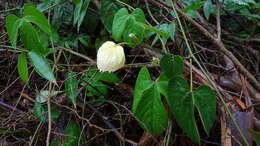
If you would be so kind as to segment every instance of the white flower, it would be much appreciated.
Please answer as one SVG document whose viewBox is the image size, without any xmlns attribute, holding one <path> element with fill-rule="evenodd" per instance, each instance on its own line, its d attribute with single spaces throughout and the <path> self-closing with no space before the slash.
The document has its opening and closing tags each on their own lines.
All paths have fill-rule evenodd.
<svg viewBox="0 0 260 146">
<path fill-rule="evenodd" d="M 123 67 L 125 63 L 125 57 L 124 50 L 122 46 L 118 45 L 111 41 L 108 41 L 103 44 L 102 45 L 99 49 L 97 53 L 97 66 L 99 70 L 105 72 L 103 71 L 113 72 Z"/>
</svg>

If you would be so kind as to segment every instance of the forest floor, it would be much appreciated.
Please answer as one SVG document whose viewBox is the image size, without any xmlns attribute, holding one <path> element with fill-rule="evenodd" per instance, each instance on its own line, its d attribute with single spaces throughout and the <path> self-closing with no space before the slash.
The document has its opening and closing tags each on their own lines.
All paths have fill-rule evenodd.
<svg viewBox="0 0 260 146">
<path fill-rule="evenodd" d="M 98 96 L 89 96 L 85 88 L 80 88 L 77 99 L 79 103 L 76 108 L 71 103 L 64 92 L 60 93 L 51 102 L 52 107 L 57 109 L 58 115 L 56 121 L 51 123 L 52 129 L 50 135 L 51 141 L 55 141 L 59 144 L 65 141 L 66 134 L 65 133 L 68 123 L 77 123 L 81 127 L 80 131 L 85 143 L 81 145 L 96 146 L 110 146 L 125 145 L 156 146 L 170 145 L 183 146 L 191 146 L 196 145 L 190 139 L 181 129 L 174 120 L 166 130 L 161 134 L 151 134 L 143 130 L 131 112 L 135 85 L 138 73 L 141 67 L 148 64 L 154 57 L 161 57 L 162 54 L 145 49 L 140 50 L 140 46 L 125 52 L 127 65 L 116 73 L 121 80 L 117 83 L 104 82 L 104 86 L 109 87 L 106 95 Z M 10 48 L 10 43 L 4 21 L 5 17 L 13 12 L 1 12 L 8 5 L 8 9 L 20 7 L 20 4 L 11 1 L 0 1 L 0 142 L 0 146 L 33 145 L 46 145 L 46 137 L 48 134 L 48 122 L 41 121 L 35 114 L 34 108 L 36 97 L 42 89 L 48 89 L 47 81 L 35 73 L 33 68 L 29 65 L 30 81 L 29 85 L 24 84 L 20 79 L 17 67 L 17 63 L 20 52 Z M 192 31 L 188 39 L 192 45 L 195 55 L 206 70 L 208 74 L 215 82 L 215 87 L 219 90 L 231 112 L 232 116 L 240 127 L 241 131 L 250 143 L 253 144 L 253 139 L 248 129 L 260 130 L 259 123 L 259 110 L 260 94 L 254 85 L 246 75 L 241 73 L 241 69 L 232 58 L 218 49 L 222 45 L 217 45 L 208 38 L 201 35 L 199 32 Z M 204 132 L 202 123 L 200 119 L 197 111 L 195 111 L 197 124 L 201 139 L 201 145 L 205 146 L 222 145 L 226 146 L 233 145 L 244 145 L 243 141 L 224 106 L 222 101 L 218 96 L 217 101 L 217 117 L 209 136 Z M 260 78 L 259 69 L 259 42 L 235 42 L 231 35 L 224 35 L 223 42 L 240 62 L 259 82 Z M 193 82 L 195 86 L 202 84 L 211 85 L 207 78 L 202 72 L 196 64 L 190 64 L 189 56 L 184 58 L 185 66 L 184 78 L 189 79 L 191 67 L 193 74 Z M 89 66 L 95 67 L 95 65 L 89 63 L 85 60 L 77 56 L 71 56 L 69 62 L 70 70 L 80 74 L 86 71 Z M 177 40 L 173 43 L 169 42 L 166 47 L 173 48 L 185 48 L 182 38 L 181 33 L 178 29 L 175 34 Z M 67 72 L 61 69 L 57 73 L 58 78 L 57 81 L 58 86 L 54 87 L 57 91 L 63 90 Z M 160 66 L 148 66 L 152 79 L 156 79 L 160 73 Z M 173 49 L 171 53 L 184 56 L 187 54 L 184 49 L 179 50 Z M 66 64 L 67 58 L 60 57 L 59 64 L 63 65 Z M 96 59 L 95 49 L 89 53 L 91 58 Z M 83 46 L 79 45 L 79 52 L 86 52 Z M 150 3 L 152 7 L 159 7 L 153 3 Z M 183 16 L 182 16 L 188 23 L 192 23 Z M 155 47 L 160 48 L 160 44 L 156 44 Z M 207 26 L 210 28 L 216 28 L 216 26 Z M 239 50 L 234 48 L 247 48 Z M 196 30 L 197 28 L 189 26 Z M 223 18 L 225 22 L 227 18 Z M 212 22 L 216 23 L 214 19 Z"/>
</svg>

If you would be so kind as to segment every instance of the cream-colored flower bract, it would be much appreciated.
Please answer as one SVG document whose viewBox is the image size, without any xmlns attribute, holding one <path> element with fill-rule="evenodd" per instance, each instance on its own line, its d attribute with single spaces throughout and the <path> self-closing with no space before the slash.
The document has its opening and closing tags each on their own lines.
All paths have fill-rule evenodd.
<svg viewBox="0 0 260 146">
<path fill-rule="evenodd" d="M 125 57 L 124 50 L 122 46 L 118 45 L 111 41 L 106 41 L 106 42 L 102 44 L 102 45 L 99 49 L 97 53 L 97 66 L 99 70 L 103 72 L 107 71 L 109 72 L 113 72 L 123 67 L 125 63 Z"/>
</svg>

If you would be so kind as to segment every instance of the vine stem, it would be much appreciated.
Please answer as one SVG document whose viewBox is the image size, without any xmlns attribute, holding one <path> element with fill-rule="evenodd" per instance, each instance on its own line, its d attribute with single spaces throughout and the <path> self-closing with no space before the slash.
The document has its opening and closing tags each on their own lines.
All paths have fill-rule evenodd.
<svg viewBox="0 0 260 146">
<path fill-rule="evenodd" d="M 0 13 L 4 13 L 14 11 L 21 9 L 22 8 L 10 8 L 12 9 L 1 10 Z"/>
<path fill-rule="evenodd" d="M 52 90 L 53 86 L 53 83 L 51 82 L 49 83 L 48 98 L 47 102 L 48 112 L 48 131 L 46 141 L 46 146 L 50 146 L 50 141 L 52 126 L 51 108 L 51 93 L 53 89 Z M 56 59 L 55 54 L 54 57 L 54 64 L 52 68 L 53 72 L 54 71 L 59 60 L 61 55 L 61 53 L 59 53 Z M 51 40 L 51 44 L 53 49 L 54 49 L 54 44 L 52 38 Z M 57 86 L 56 80 L 54 84 L 56 84 Z"/>
<path fill-rule="evenodd" d="M 193 88 L 193 78 L 192 73 L 192 71 L 193 73 L 192 68 L 190 68 L 190 91 L 192 94 Z M 190 64 L 192 64 L 192 56 L 189 57 Z M 190 53 L 192 53 L 191 51 Z"/>
<path fill-rule="evenodd" d="M 50 138 L 52 126 L 51 115 L 51 94 L 52 88 L 52 84 L 50 81 L 49 85 L 48 98 L 47 102 L 48 112 L 48 131 L 46 141 L 46 146 L 50 146 Z"/>
<path fill-rule="evenodd" d="M 220 98 L 222 103 L 224 106 L 228 114 L 231 118 L 231 119 L 239 133 L 243 140 L 246 146 L 249 146 L 249 144 L 246 138 L 242 132 L 235 119 L 230 110 L 226 104 L 223 97 L 217 88 L 216 85 L 212 79 L 208 76 L 206 72 L 197 59 L 194 55 L 192 51 L 192 49 L 191 49 L 189 44 L 185 33 L 180 20 L 177 12 L 175 7 L 172 2 L 171 0 L 171 4 L 174 12 L 177 19 L 177 21 L 180 26 L 181 31 L 184 38 L 186 44 L 191 56 L 202 71 L 205 75 L 209 81 L 216 90 L 216 91 Z"/>
<path fill-rule="evenodd" d="M 61 49 L 66 51 L 70 53 L 85 59 L 89 61 L 91 63 L 95 63 L 95 61 L 89 57 L 74 51 L 70 49 L 69 49 L 59 46 L 60 49 L 61 47 Z"/>
<path fill-rule="evenodd" d="M 133 7 L 126 3 L 120 0 L 115 0 L 118 2 L 126 6 L 133 11 L 135 9 Z"/>
</svg>

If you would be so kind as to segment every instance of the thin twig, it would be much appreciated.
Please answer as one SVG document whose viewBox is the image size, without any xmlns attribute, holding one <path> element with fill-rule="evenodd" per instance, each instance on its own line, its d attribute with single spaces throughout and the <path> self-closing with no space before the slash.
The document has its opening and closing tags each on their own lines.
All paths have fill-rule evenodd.
<svg viewBox="0 0 260 146">
<path fill-rule="evenodd" d="M 216 12 L 217 26 L 217 39 L 220 40 L 221 40 L 221 24 L 220 20 L 221 22 L 220 18 L 221 6 L 221 2 L 218 1 L 220 0 L 216 0 L 216 6 L 217 4 L 216 8 L 217 14 Z"/>
<path fill-rule="evenodd" d="M 145 2 L 146 8 L 149 14 L 149 15 L 151 18 L 156 24 L 157 25 L 161 24 L 154 18 L 154 17 L 150 10 L 149 3 L 148 4 L 147 0 L 145 0 Z"/>
<path fill-rule="evenodd" d="M 59 48 L 68 52 L 75 55 L 85 59 L 90 62 L 93 63 L 95 63 L 95 61 L 89 57 L 74 51 L 70 49 L 69 49 L 59 46 Z"/>
<path fill-rule="evenodd" d="M 1 10 L 0 13 L 4 13 L 14 11 L 21 9 L 22 8 L 13 8 L 9 9 Z"/>
<path fill-rule="evenodd" d="M 50 141 L 50 138 L 52 126 L 52 125 L 51 121 L 52 123 L 51 116 L 51 94 L 52 88 L 52 84 L 50 81 L 49 85 L 48 98 L 47 102 L 48 110 L 48 131 L 46 141 L 46 146 L 50 146 L 50 142 L 49 144 Z"/>
<path fill-rule="evenodd" d="M 49 83 L 48 98 L 47 102 L 48 112 L 48 131 L 46 141 L 46 146 L 49 146 L 50 145 L 49 141 L 50 143 L 50 139 L 51 133 L 52 125 L 51 121 L 52 123 L 51 112 L 51 97 L 52 87 L 53 83 L 51 82 Z M 54 55 L 54 64 L 52 68 L 53 72 L 55 69 L 56 67 L 57 69 L 57 65 L 55 64 L 57 64 L 59 60 L 61 55 L 61 50 L 58 54 L 57 59 L 56 59 Z M 52 48 L 54 48 L 53 42 L 51 40 Z M 56 85 L 56 80 L 55 83 Z"/>
<path fill-rule="evenodd" d="M 4 107 L 12 110 L 18 112 L 22 114 L 26 113 L 16 108 L 1 101 L 0 100 L 0 105 Z"/>
<path fill-rule="evenodd" d="M 112 131 L 118 138 L 120 140 L 123 142 L 126 142 L 132 145 L 133 146 L 137 146 L 137 143 L 131 140 L 127 139 L 121 135 L 122 134 L 118 132 L 113 124 L 109 122 L 105 119 L 104 118 L 103 114 L 96 109 L 96 108 L 91 105 L 87 103 L 86 106 L 90 109 L 94 111 L 97 115 L 97 116 L 101 118 L 107 126 L 108 127 L 111 129 L 112 129 Z"/>
</svg>

